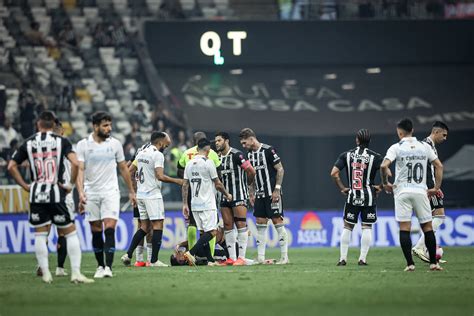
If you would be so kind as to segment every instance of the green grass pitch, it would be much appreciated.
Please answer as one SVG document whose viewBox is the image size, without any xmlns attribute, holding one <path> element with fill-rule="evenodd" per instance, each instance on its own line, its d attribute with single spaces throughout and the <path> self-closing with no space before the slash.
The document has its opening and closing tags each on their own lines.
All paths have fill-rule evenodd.
<svg viewBox="0 0 474 316">
<path fill-rule="evenodd" d="M 357 265 L 358 249 L 351 249 L 347 267 L 336 267 L 339 251 L 334 249 L 290 249 L 291 264 L 286 266 L 210 267 L 192 267 L 148 268 L 124 267 L 119 259 L 123 252 L 116 253 L 114 269 L 115 278 L 98 280 L 91 285 L 75 285 L 70 283 L 68 278 L 54 278 L 53 284 L 43 284 L 40 278 L 34 275 L 35 262 L 34 255 L 0 255 L 0 316 L 15 315 L 153 315 L 283 315 L 358 315 L 362 314 L 381 315 L 474 315 L 474 248 L 445 248 L 445 272 L 428 272 L 428 266 L 416 260 L 417 270 L 412 273 L 403 273 L 404 261 L 400 248 L 372 248 L 368 258 L 369 266 L 361 267 Z M 95 269 L 94 254 L 88 253 L 83 255 L 83 272 L 90 277 Z M 161 251 L 160 256 L 161 261 L 167 261 L 170 251 Z M 279 252 L 271 249 L 266 256 L 276 258 Z M 51 267 L 55 267 L 56 254 L 51 254 L 50 260 Z M 255 251 L 250 249 L 248 257 L 255 255 Z"/>
</svg>

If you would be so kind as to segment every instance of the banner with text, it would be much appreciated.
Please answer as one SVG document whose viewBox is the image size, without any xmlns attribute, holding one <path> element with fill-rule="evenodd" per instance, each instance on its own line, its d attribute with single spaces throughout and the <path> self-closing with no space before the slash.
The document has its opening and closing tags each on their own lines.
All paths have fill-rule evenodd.
<svg viewBox="0 0 474 316">
<path fill-rule="evenodd" d="M 289 247 L 334 247 L 339 245 L 339 241 L 343 226 L 342 212 L 332 211 L 287 211 L 285 219 L 288 231 Z M 0 254 L 34 252 L 34 232 L 28 222 L 26 214 L 5 214 L 0 216 Z M 437 233 L 438 243 L 443 246 L 474 246 L 474 209 L 464 209 L 460 210 L 447 210 L 446 221 Z M 398 225 L 394 218 L 393 211 L 379 211 L 378 216 L 378 221 L 373 230 L 373 246 L 379 247 L 398 246 Z M 180 242 L 186 239 L 186 224 L 180 212 L 167 212 L 164 227 L 162 248 L 170 249 Z M 122 213 L 117 225 L 116 236 L 116 250 L 123 250 L 127 248 L 136 229 L 134 223 L 131 212 Z M 85 251 L 92 251 L 92 237 L 89 224 L 79 216 L 76 220 L 77 231 L 81 242 L 81 248 Z M 278 247 L 278 240 L 275 228 L 271 224 L 268 234 L 268 247 Z M 251 235 L 249 239 L 249 247 L 255 247 L 256 226 L 253 218 L 249 217 L 248 224 Z M 49 237 L 48 247 L 51 252 L 56 251 L 56 244 L 57 234 L 54 228 Z M 361 230 L 359 224 L 352 234 L 352 246 L 359 247 Z M 417 231 L 412 235 L 414 242 L 419 235 Z M 419 225 L 413 225 L 415 229 Z"/>
<path fill-rule="evenodd" d="M 430 130 L 434 121 L 439 120 L 446 122 L 451 130 L 461 130 L 472 129 L 474 118 L 474 91 L 471 86 L 474 81 L 474 67 L 470 65 L 424 66 L 350 67 L 257 67 L 233 69 L 187 68 L 158 68 L 176 103 L 181 105 L 187 114 L 190 125 L 196 130 L 238 132 L 244 127 L 254 128 L 257 134 L 295 136 L 353 135 L 361 127 L 369 128 L 372 133 L 394 133 L 396 123 L 400 118 L 411 117 L 414 121 L 417 132 Z"/>
</svg>

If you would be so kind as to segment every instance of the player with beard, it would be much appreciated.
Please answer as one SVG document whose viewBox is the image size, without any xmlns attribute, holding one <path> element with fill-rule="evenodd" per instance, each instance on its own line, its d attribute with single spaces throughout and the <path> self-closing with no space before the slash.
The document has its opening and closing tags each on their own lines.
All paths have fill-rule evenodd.
<svg viewBox="0 0 474 316">
<path fill-rule="evenodd" d="M 181 185 L 184 180 L 170 177 L 164 174 L 164 156 L 162 152 L 170 145 L 171 141 L 169 135 L 163 132 L 152 132 L 149 146 L 138 154 L 135 161 L 138 172 L 137 191 L 137 203 L 140 214 L 141 226 L 134 235 L 127 253 L 122 256 L 121 260 L 126 265 L 130 265 L 131 260 L 134 250 L 147 234 L 149 230 L 150 222 L 153 230 L 152 241 L 152 254 L 149 266 L 156 267 L 168 266 L 158 260 L 158 254 L 161 246 L 163 230 L 163 225 L 165 214 L 163 200 L 161 192 L 161 186 L 162 182 L 173 183 Z"/>
<path fill-rule="evenodd" d="M 265 259 L 266 238 L 268 223 L 270 218 L 277 230 L 281 253 L 281 257 L 277 264 L 288 264 L 288 237 L 283 218 L 283 209 L 281 195 L 282 184 L 284 175 L 284 169 L 280 158 L 276 151 L 272 146 L 265 144 L 259 142 L 254 131 L 249 128 L 243 128 L 239 135 L 241 144 L 248 152 L 248 158 L 256 172 L 255 180 L 250 188 L 250 201 L 254 208 L 254 216 L 256 216 L 258 263 L 269 263 Z"/>
<path fill-rule="evenodd" d="M 438 230 L 445 220 L 444 197 L 443 193 L 440 189 L 437 193 L 429 198 L 433 217 L 432 223 L 434 233 Z M 444 123 L 440 121 L 435 121 L 432 126 L 431 134 L 426 138 L 423 141 L 430 145 L 436 155 L 438 155 L 436 146 L 446 141 L 449 130 L 448 126 Z M 422 233 L 416 245 L 412 249 L 413 254 L 421 259 L 422 261 L 429 262 L 429 255 L 425 246 L 424 236 Z M 435 173 L 434 166 L 430 163 L 428 163 L 427 170 L 427 187 L 432 189 L 435 185 Z"/>
<path fill-rule="evenodd" d="M 227 191 L 232 195 L 233 201 L 228 201 L 222 197 L 220 202 L 221 212 L 224 224 L 224 235 L 229 254 L 225 264 L 228 265 L 245 265 L 245 258 L 248 239 L 248 230 L 246 221 L 248 204 L 248 189 L 247 185 L 252 185 L 256 174 L 254 169 L 249 161 L 242 152 L 230 146 L 228 133 L 220 132 L 215 135 L 215 144 L 221 163 L 222 182 Z M 239 248 L 239 257 L 237 258 L 235 245 L 237 241 Z M 234 230 L 234 223 L 237 229 L 237 239 Z"/>
<path fill-rule="evenodd" d="M 115 231 L 120 209 L 120 194 L 117 173 L 117 164 L 121 175 L 128 188 L 129 197 L 134 207 L 136 203 L 136 198 L 130 175 L 126 164 L 122 145 L 119 140 L 111 137 L 112 123 L 112 117 L 107 112 L 99 111 L 92 115 L 93 134 L 77 143 L 77 151 L 79 164 L 78 183 L 77 187 L 80 198 L 80 211 L 85 211 L 86 219 L 90 224 L 92 235 L 92 244 L 98 266 L 94 278 L 112 277 L 112 267 L 115 250 Z M 105 242 L 102 236 L 105 235 Z"/>
</svg>

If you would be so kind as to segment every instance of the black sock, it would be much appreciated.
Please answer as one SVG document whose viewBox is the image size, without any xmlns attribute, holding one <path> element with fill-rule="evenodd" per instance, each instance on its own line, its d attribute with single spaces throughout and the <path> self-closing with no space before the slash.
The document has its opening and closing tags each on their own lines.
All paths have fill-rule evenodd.
<svg viewBox="0 0 474 316">
<path fill-rule="evenodd" d="M 103 250 L 104 252 L 104 243 L 102 231 L 98 232 L 93 232 L 92 235 L 92 243 L 93 249 L 98 265 L 103 267 L 105 266 L 104 261 Z"/>
<path fill-rule="evenodd" d="M 163 230 L 153 230 L 152 241 L 152 250 L 151 263 L 155 263 L 158 259 L 158 256 L 162 241 L 162 238 Z"/>
<path fill-rule="evenodd" d="M 407 262 L 407 266 L 412 265 L 414 265 L 414 263 L 411 252 L 412 244 L 411 238 L 410 231 L 400 231 L 399 235 L 400 241 L 400 243 L 402 250 Z"/>
<path fill-rule="evenodd" d="M 64 264 L 66 259 L 67 254 L 67 250 L 66 239 L 64 236 L 58 236 L 57 243 L 57 257 L 58 261 L 57 266 L 60 268 L 64 268 Z"/>
<path fill-rule="evenodd" d="M 214 257 L 213 259 L 210 247 L 210 245 L 211 244 L 207 243 L 203 245 L 203 250 L 206 257 L 209 263 L 210 262 L 215 262 Z"/>
<path fill-rule="evenodd" d="M 134 235 L 128 249 L 127 254 L 129 258 L 132 258 L 134 252 L 136 248 L 139 244 L 143 240 L 147 233 L 141 229 L 138 229 Z"/>
<path fill-rule="evenodd" d="M 432 231 L 424 232 L 425 242 L 425 244 L 427 248 L 429 254 L 430 260 L 430 264 L 435 264 L 437 263 L 436 256 L 436 240 L 435 236 L 434 231 L 430 230 Z"/>
<path fill-rule="evenodd" d="M 202 234 L 197 242 L 192 249 L 189 250 L 192 255 L 195 256 L 197 252 L 198 252 L 203 249 L 204 245 L 210 241 L 213 237 L 211 233 L 207 232 L 206 232 Z"/>
<path fill-rule="evenodd" d="M 113 228 L 107 228 L 104 232 L 105 236 L 104 251 L 105 252 L 106 264 L 109 268 L 112 268 L 115 250 L 115 229 Z"/>
</svg>

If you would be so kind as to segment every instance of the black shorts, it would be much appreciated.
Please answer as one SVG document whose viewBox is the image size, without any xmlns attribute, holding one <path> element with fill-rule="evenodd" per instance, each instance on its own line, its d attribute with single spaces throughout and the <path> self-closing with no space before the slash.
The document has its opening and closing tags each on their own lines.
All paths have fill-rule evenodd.
<svg viewBox="0 0 474 316">
<path fill-rule="evenodd" d="M 65 202 L 58 203 L 33 203 L 30 205 L 29 220 L 31 226 L 36 227 L 40 227 L 48 225 L 54 223 L 57 227 L 62 228 L 68 227 L 73 224 Z"/>
<path fill-rule="evenodd" d="M 282 200 L 281 197 L 278 203 L 272 203 L 271 197 L 266 197 L 262 198 L 257 198 L 255 199 L 253 216 L 263 218 L 279 218 L 284 216 L 282 204 Z"/>
<path fill-rule="evenodd" d="M 248 204 L 246 200 L 240 200 L 229 202 L 226 200 L 220 202 L 220 207 L 231 208 L 239 206 L 243 206 L 247 208 L 248 208 Z"/>
<path fill-rule="evenodd" d="M 140 217 L 138 206 L 135 206 L 133 209 L 133 217 L 137 219 L 141 218 Z"/>
<path fill-rule="evenodd" d="M 434 196 L 429 197 L 430 205 L 432 211 L 434 211 L 436 209 L 444 208 L 444 204 L 443 197 L 441 197 L 437 195 L 432 195 Z"/>
<path fill-rule="evenodd" d="M 344 220 L 349 223 L 354 225 L 358 223 L 359 213 L 361 218 L 362 224 L 373 224 L 377 221 L 376 206 L 355 206 L 346 202 L 344 210 Z"/>
</svg>

